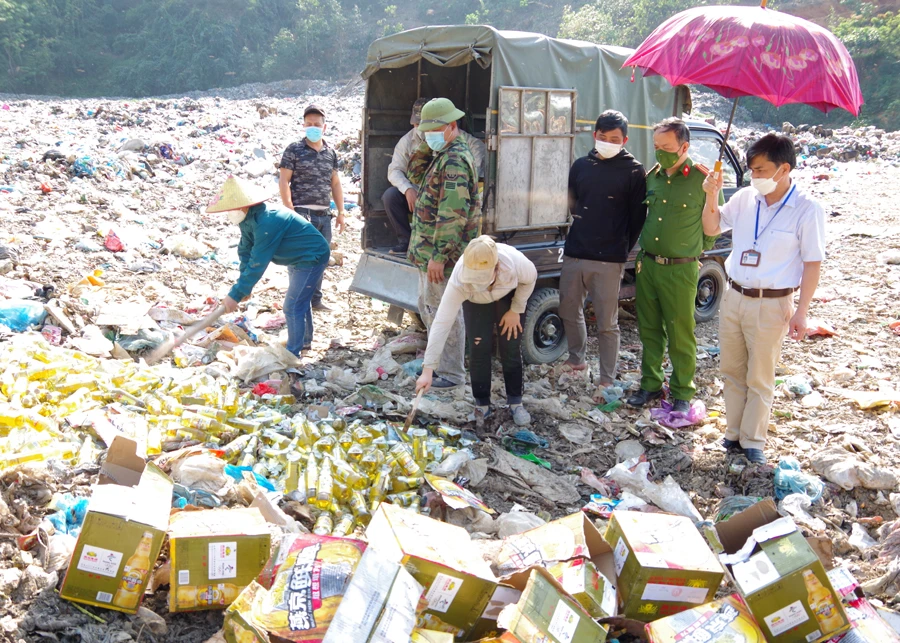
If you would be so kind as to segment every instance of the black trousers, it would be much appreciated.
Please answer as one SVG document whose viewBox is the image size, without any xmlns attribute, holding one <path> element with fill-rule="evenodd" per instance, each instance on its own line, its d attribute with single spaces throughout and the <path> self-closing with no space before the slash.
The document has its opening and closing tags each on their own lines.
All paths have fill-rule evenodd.
<svg viewBox="0 0 900 643">
<path fill-rule="evenodd" d="M 491 378 L 494 330 L 496 326 L 499 340 L 499 350 L 508 404 L 521 404 L 523 391 L 523 367 L 520 350 L 521 342 L 521 332 L 516 339 L 508 339 L 499 331 L 499 323 L 504 314 L 509 311 L 514 292 L 495 302 L 487 304 L 478 304 L 467 301 L 463 302 L 463 310 L 466 333 L 469 349 L 470 373 L 473 395 L 476 405 L 483 406 L 489 405 L 491 400 Z"/>
<path fill-rule="evenodd" d="M 397 245 L 408 245 L 411 235 L 410 212 L 405 195 L 393 186 L 384 192 L 382 199 L 389 222 L 397 237 Z"/>
</svg>

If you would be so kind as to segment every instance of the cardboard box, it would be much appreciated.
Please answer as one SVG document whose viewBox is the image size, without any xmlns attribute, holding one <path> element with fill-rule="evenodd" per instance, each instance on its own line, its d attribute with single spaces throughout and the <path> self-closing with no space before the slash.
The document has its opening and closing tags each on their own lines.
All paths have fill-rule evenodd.
<svg viewBox="0 0 900 643">
<path fill-rule="evenodd" d="M 548 571 L 542 568 L 532 568 L 528 581 L 518 604 L 505 607 L 498 620 L 498 625 L 507 631 L 500 638 L 505 641 L 510 640 L 526 643 L 603 643 L 606 639 L 607 629 L 595 622 L 579 603 L 570 597 Z"/>
<path fill-rule="evenodd" d="M 594 559 L 611 551 L 598 530 L 583 512 L 578 512 L 528 531 L 505 538 L 496 560 L 500 575 L 507 575 L 536 566 L 545 567 L 552 563 L 580 558 Z"/>
<path fill-rule="evenodd" d="M 452 634 L 436 631 L 416 628 L 414 629 L 410 638 L 410 643 L 454 643 L 454 638 Z"/>
<path fill-rule="evenodd" d="M 271 544 L 271 537 L 267 523 L 258 509 L 239 509 L 190 511 L 179 512 L 171 517 L 169 528 L 171 569 L 170 576 L 169 611 L 176 612 L 223 609 L 232 603 L 246 586 L 255 580 L 269 559 Z"/>
<path fill-rule="evenodd" d="M 253 605 L 267 590 L 253 580 L 226 610 L 223 625 L 223 631 L 226 643 L 271 643 L 267 631 L 255 622 L 252 615 Z"/>
<path fill-rule="evenodd" d="M 584 607 L 587 612 L 594 618 L 604 618 L 616 615 L 617 596 L 615 584 L 598 571 L 595 565 L 590 560 L 576 559 L 569 561 L 553 564 L 548 570 L 567 592 Z"/>
<path fill-rule="evenodd" d="M 402 565 L 389 559 L 375 546 L 369 546 L 362 557 L 324 638 L 322 643 L 341 643 L 352 640 L 362 643 L 387 643 L 409 639 L 417 621 L 417 612 L 424 587 L 417 582 Z"/>
<path fill-rule="evenodd" d="M 471 630 L 481 615 L 498 584 L 489 566 L 471 545 L 470 537 L 464 529 L 444 523 L 387 503 L 382 503 L 367 528 L 366 535 L 368 542 L 382 552 L 386 559 L 404 565 L 416 581 L 425 587 L 426 614 L 433 623 L 448 625 L 465 635 Z M 433 627 L 427 622 L 422 627 L 444 631 L 445 627 Z"/>
<path fill-rule="evenodd" d="M 763 634 L 746 605 L 739 595 L 734 595 L 686 610 L 678 614 L 660 619 L 646 625 L 646 631 L 650 643 L 733 643 L 738 640 L 747 643 L 763 643 L 765 639 Z"/>
<path fill-rule="evenodd" d="M 779 515 L 772 500 L 766 499 L 716 525 L 716 532 L 724 551 L 720 558 L 770 643 L 818 642 L 827 640 L 849 629 L 849 622 L 838 595 L 832 587 L 823 564 L 792 521 Z"/>
<path fill-rule="evenodd" d="M 112 441 L 97 484 L 93 486 L 90 504 L 59 594 L 65 599 L 133 614 L 137 611 L 160 550 L 168 524 L 171 507 L 173 483 L 160 469 L 137 455 L 137 443 L 119 435 Z"/>
<path fill-rule="evenodd" d="M 669 514 L 614 511 L 604 537 L 613 551 L 619 598 L 620 613 L 626 617 L 646 622 L 677 613 L 712 601 L 724 575 L 724 569 L 689 518 Z"/>
<path fill-rule="evenodd" d="M 499 636 L 502 632 L 497 623 L 499 615 L 506 606 L 516 604 L 520 599 L 524 588 L 527 583 L 528 573 L 522 572 L 523 578 L 520 587 L 513 587 L 501 584 L 496 588 L 475 625 L 469 633 L 468 640 L 480 640 L 486 638 Z M 502 578 L 501 582 L 505 582 Z"/>
</svg>

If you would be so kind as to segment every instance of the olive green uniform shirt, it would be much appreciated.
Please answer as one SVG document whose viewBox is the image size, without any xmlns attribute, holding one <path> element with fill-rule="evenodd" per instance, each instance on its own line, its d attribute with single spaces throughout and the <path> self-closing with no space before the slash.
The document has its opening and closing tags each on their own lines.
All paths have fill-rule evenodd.
<svg viewBox="0 0 900 643">
<path fill-rule="evenodd" d="M 705 202 L 705 193 L 701 187 L 707 175 L 688 158 L 678 171 L 670 176 L 658 163 L 649 171 L 646 178 L 648 215 L 640 238 L 640 247 L 647 252 L 658 256 L 670 258 L 699 257 L 703 251 L 713 248 L 716 238 L 703 234 L 702 215 Z M 720 205 L 725 203 L 720 193 Z"/>
</svg>

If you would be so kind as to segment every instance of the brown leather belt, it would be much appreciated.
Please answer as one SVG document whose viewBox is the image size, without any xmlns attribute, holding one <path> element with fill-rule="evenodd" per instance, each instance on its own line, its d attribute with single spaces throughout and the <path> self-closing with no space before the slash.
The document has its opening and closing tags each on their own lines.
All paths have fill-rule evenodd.
<svg viewBox="0 0 900 643">
<path fill-rule="evenodd" d="M 671 258 L 663 257 L 651 254 L 651 253 L 644 251 L 644 256 L 661 265 L 665 265 L 684 264 L 698 261 L 700 257 Z"/>
<path fill-rule="evenodd" d="M 743 295 L 754 298 L 778 298 L 790 295 L 795 292 L 798 288 L 770 289 L 746 288 L 741 286 L 729 278 L 728 281 L 732 288 Z"/>
</svg>

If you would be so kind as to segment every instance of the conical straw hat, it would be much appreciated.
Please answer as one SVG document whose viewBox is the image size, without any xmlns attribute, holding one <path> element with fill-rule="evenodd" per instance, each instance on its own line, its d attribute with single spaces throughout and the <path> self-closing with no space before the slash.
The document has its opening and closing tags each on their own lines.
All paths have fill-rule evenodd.
<svg viewBox="0 0 900 643">
<path fill-rule="evenodd" d="M 206 210 L 207 213 L 217 213 L 236 210 L 258 204 L 267 200 L 272 196 L 270 191 L 249 182 L 230 175 L 218 193 L 210 202 Z"/>
</svg>

